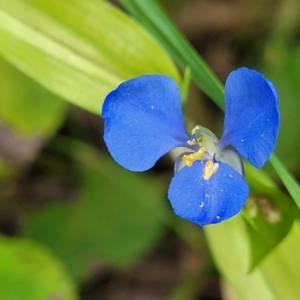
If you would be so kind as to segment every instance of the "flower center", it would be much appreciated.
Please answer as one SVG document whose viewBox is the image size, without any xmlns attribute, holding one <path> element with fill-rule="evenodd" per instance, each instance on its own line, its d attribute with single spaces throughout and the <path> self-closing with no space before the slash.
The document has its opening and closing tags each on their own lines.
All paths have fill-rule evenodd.
<svg viewBox="0 0 300 300">
<path fill-rule="evenodd" d="M 205 147 L 207 153 L 211 154 L 212 157 L 217 151 L 218 138 L 208 129 L 199 125 L 198 125 L 193 128 L 192 133 L 192 139 L 186 143 L 190 145 L 198 145 L 201 147 Z"/>
<path fill-rule="evenodd" d="M 183 155 L 181 159 L 184 164 L 190 168 L 195 160 L 207 160 L 204 169 L 203 174 L 203 178 L 206 180 L 210 179 L 213 174 L 218 170 L 219 164 L 214 162 L 214 157 L 217 151 L 217 146 L 218 140 L 212 132 L 205 128 L 201 126 L 197 125 L 192 131 L 192 139 L 186 142 L 190 145 L 199 145 L 199 150 L 191 154 L 187 154 Z"/>
</svg>

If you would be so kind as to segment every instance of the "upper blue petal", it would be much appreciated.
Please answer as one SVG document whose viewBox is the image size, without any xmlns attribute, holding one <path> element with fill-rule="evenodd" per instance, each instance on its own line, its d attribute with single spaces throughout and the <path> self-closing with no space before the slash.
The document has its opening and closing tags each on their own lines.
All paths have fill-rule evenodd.
<svg viewBox="0 0 300 300">
<path fill-rule="evenodd" d="M 233 216 L 239 212 L 247 199 L 249 192 L 248 184 L 239 173 L 226 164 L 220 162 L 219 167 L 216 173 L 212 175 L 210 179 L 206 180 L 202 177 L 203 173 L 205 161 L 195 161 L 191 167 L 186 167 L 180 170 L 173 178 L 169 187 L 168 196 L 175 213 L 179 216 L 195 223 L 201 226 L 220 222 Z"/>
<path fill-rule="evenodd" d="M 142 171 L 151 168 L 160 157 L 172 149 L 181 146 L 185 146 L 189 136 L 185 130 L 181 105 L 180 94 L 177 84 L 170 77 L 162 75 L 144 75 L 125 82 L 121 84 L 107 96 L 104 102 L 102 110 L 102 116 L 105 120 L 104 127 L 104 139 L 109 150 L 112 156 L 119 164 L 128 169 L 134 171 Z"/>
<path fill-rule="evenodd" d="M 221 149 L 230 144 L 237 149 L 240 154 L 256 167 L 262 167 L 265 162 L 270 156 L 274 149 L 278 132 L 279 126 L 278 97 L 275 88 L 272 83 L 268 81 L 258 72 L 245 68 L 241 68 L 230 73 L 225 84 L 225 116 L 223 133 L 219 143 Z"/>
</svg>

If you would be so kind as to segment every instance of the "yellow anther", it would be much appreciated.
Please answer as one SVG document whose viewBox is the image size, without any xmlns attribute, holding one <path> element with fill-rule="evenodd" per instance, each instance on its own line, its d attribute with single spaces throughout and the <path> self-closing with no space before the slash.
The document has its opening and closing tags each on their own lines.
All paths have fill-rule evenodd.
<svg viewBox="0 0 300 300">
<path fill-rule="evenodd" d="M 188 167 L 192 166 L 193 162 L 196 160 L 200 159 L 203 155 L 205 152 L 205 148 L 203 147 L 199 149 L 200 150 L 196 152 L 189 155 L 183 155 L 182 160 Z"/>
<path fill-rule="evenodd" d="M 206 180 L 210 179 L 210 178 L 218 169 L 219 165 L 218 163 L 214 163 L 212 162 L 214 161 L 211 160 L 207 161 L 205 165 L 203 174 L 203 178 Z"/>
</svg>

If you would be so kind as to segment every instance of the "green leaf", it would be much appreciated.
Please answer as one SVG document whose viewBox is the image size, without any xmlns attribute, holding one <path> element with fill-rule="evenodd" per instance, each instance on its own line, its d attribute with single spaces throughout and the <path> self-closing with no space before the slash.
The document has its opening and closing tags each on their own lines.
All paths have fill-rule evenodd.
<svg viewBox="0 0 300 300">
<path fill-rule="evenodd" d="M 291 195 L 299 209 L 300 209 L 300 187 L 298 183 L 295 179 L 288 171 L 278 158 L 273 154 L 270 160 L 273 166 L 276 171 Z"/>
<path fill-rule="evenodd" d="M 184 72 L 183 80 L 182 80 L 180 88 L 181 91 L 182 103 L 183 108 L 187 102 L 187 100 L 189 93 L 190 86 L 191 80 L 191 71 L 190 67 L 187 67 Z"/>
<path fill-rule="evenodd" d="M 249 270 L 253 270 L 286 236 L 290 231 L 296 216 L 295 211 L 295 207 L 293 204 L 292 200 L 282 193 L 278 191 L 265 187 L 264 186 L 265 192 L 255 195 L 255 194 L 249 198 L 242 215 L 245 219 L 250 241 L 251 253 L 251 261 L 249 266 Z"/>
<path fill-rule="evenodd" d="M 258 268 L 254 269 L 254 271 L 248 274 L 250 252 L 248 237 L 248 233 L 246 229 L 244 220 L 239 215 L 218 225 L 208 226 L 204 228 L 211 251 L 219 270 L 230 284 L 233 288 L 237 295 L 238 299 L 245 300 L 261 299 L 268 300 L 274 300 L 273 294 L 270 290 Z"/>
<path fill-rule="evenodd" d="M 32 300 L 49 299 L 79 299 L 76 294 L 76 291 L 74 286 L 60 264 L 47 249 L 31 241 L 22 238 L 6 238 L 2 236 L 0 238 L 0 299 L 11 300 L 28 299 Z"/>
<path fill-rule="evenodd" d="M 249 257 L 250 259 L 248 233 L 244 221 L 241 216 L 237 216 L 218 225 L 204 227 L 213 256 L 218 267 L 221 272 L 233 288 L 239 299 L 247 300 L 260 299 L 268 300 L 281 299 L 298 299 L 300 292 L 300 279 L 299 274 L 300 264 L 299 253 L 300 235 L 299 224 L 295 223 L 291 231 L 284 241 L 277 247 L 250 273 L 248 273 Z"/>
<path fill-rule="evenodd" d="M 66 265 L 73 276 L 80 279 L 87 275 L 89 269 L 95 261 L 103 259 L 115 266 L 122 266 L 135 260 L 151 248 L 164 231 L 164 227 L 169 221 L 169 210 L 161 195 L 145 177 L 127 171 L 117 165 L 106 156 L 99 153 L 84 144 L 71 140 L 59 139 L 60 151 L 65 151 L 80 163 L 78 172 L 80 176 L 81 190 L 79 197 L 71 204 L 63 204 L 50 206 L 39 212 L 32 218 L 27 227 L 26 235 L 47 245 Z"/>
<path fill-rule="evenodd" d="M 64 119 L 67 107 L 64 101 L 50 93 L 14 68 L 4 60 L 0 59 L 0 73 L 1 91 L 0 112 L 0 116 L 2 120 L 16 131 L 25 135 L 35 134 L 42 135 L 49 135 L 54 133 L 61 124 Z"/>
<path fill-rule="evenodd" d="M 268 256 L 261 266 L 261 270 L 265 277 L 267 282 L 275 295 L 276 295 L 275 299 L 298 299 L 300 291 L 300 279 L 299 277 L 300 261 L 298 253 L 299 253 L 300 237 L 300 231 L 299 222 L 295 222 L 293 227 L 290 233 L 287 237 L 269 257 Z"/>
<path fill-rule="evenodd" d="M 251 259 L 249 269 L 253 270 L 261 261 L 264 258 L 284 239 L 289 232 L 295 219 L 297 209 L 291 198 L 290 198 L 280 191 L 263 170 L 258 170 L 248 164 L 247 165 L 247 171 L 252 171 L 246 173 L 246 180 L 251 182 L 251 195 L 247 202 L 242 214 L 246 221 L 246 225 L 250 242 L 251 252 Z"/>
<path fill-rule="evenodd" d="M 179 81 L 179 76 L 175 67 L 167 55 L 147 32 L 123 13 L 104 1 L 94 0 L 71 0 L 67 1 L 55 0 L 50 1 L 46 0 L 0 0 L 0 52 L 4 58 L 48 89 L 76 105 L 98 114 L 104 97 L 121 82 L 132 77 L 147 73 L 164 73 Z"/>
<path fill-rule="evenodd" d="M 205 62 L 199 55 L 184 36 L 178 31 L 170 20 L 154 0 L 120 0 L 124 7 L 134 15 L 157 39 L 170 54 L 179 65 L 185 70 L 187 66 L 191 68 L 191 76 L 198 85 L 219 107 L 224 108 L 224 90 L 222 85 L 219 80 L 210 69 Z"/>
</svg>

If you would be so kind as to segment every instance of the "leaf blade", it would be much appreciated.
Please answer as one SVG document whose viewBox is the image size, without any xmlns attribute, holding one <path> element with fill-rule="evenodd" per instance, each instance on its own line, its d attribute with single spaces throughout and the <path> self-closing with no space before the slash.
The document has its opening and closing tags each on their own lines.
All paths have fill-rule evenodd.
<svg viewBox="0 0 300 300">
<path fill-rule="evenodd" d="M 300 209 L 300 187 L 298 183 L 281 162 L 276 156 L 274 153 L 269 160 L 274 168 L 291 195 L 299 209 Z"/>
<path fill-rule="evenodd" d="M 50 2 L 33 0 L 28 1 L 14 0 L 8 2 L 0 0 L 0 51 L 5 58 L 25 73 L 53 92 L 70 101 L 94 113 L 99 113 L 104 96 L 123 80 L 146 73 L 165 73 L 179 81 L 178 72 L 167 55 L 149 35 L 126 15 L 104 1 L 87 0 L 84 4 L 80 1 L 74 0 L 63 2 L 56 0 Z M 103 18 L 106 22 L 102 23 Z"/>
</svg>

